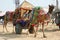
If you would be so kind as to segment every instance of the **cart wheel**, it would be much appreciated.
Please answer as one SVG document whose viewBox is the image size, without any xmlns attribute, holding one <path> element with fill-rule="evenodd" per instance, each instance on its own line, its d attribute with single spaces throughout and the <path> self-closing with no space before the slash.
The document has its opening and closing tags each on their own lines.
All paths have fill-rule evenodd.
<svg viewBox="0 0 60 40">
<path fill-rule="evenodd" d="M 16 34 L 21 34 L 22 32 L 22 28 L 20 24 L 16 24 L 15 30 Z"/>
</svg>

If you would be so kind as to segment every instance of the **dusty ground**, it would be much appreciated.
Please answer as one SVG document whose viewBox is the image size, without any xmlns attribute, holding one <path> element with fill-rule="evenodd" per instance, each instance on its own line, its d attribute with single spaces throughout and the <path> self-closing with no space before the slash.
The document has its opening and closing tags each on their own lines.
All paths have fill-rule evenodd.
<svg viewBox="0 0 60 40">
<path fill-rule="evenodd" d="M 21 36 L 20 34 L 18 35 L 14 33 L 12 33 L 12 30 L 13 28 L 11 23 L 8 23 L 7 26 L 9 32 L 5 32 L 7 31 L 3 32 L 3 27 L 4 26 L 0 25 L 0 40 L 60 40 L 60 31 L 59 31 L 57 26 L 54 24 L 52 25 L 50 22 L 48 26 L 45 25 L 45 34 L 47 37 L 48 38 L 43 38 L 42 31 L 40 30 L 38 30 L 37 37 L 35 39 L 33 34 L 26 35 L 25 32 L 26 34 L 26 30 L 23 30 Z M 41 28 L 41 27 L 40 26 L 40 28 Z"/>
</svg>

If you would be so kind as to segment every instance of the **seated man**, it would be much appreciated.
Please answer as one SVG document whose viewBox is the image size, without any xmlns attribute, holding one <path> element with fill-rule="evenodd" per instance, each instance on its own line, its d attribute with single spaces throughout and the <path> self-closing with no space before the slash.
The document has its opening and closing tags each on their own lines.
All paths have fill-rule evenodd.
<svg viewBox="0 0 60 40">
<path fill-rule="evenodd" d="M 28 22 L 28 19 L 21 17 L 23 18 L 18 18 L 17 17 L 16 24 L 20 24 L 23 28 Z"/>
</svg>

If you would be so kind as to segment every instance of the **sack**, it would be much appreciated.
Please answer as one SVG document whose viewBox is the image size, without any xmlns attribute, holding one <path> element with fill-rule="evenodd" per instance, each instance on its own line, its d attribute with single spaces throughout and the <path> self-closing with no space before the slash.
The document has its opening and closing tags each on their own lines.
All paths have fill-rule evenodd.
<svg viewBox="0 0 60 40">
<path fill-rule="evenodd" d="M 27 23 L 23 20 L 21 20 L 20 23 L 23 28 L 26 24 Z"/>
<path fill-rule="evenodd" d="M 34 28 L 31 24 L 29 31 L 30 34 L 33 34 L 34 32 Z"/>
</svg>

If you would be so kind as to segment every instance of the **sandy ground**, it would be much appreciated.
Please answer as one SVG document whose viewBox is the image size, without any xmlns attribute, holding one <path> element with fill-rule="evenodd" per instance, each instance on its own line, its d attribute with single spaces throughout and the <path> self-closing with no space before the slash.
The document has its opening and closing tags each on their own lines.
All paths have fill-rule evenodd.
<svg viewBox="0 0 60 40">
<path fill-rule="evenodd" d="M 26 33 L 26 30 L 23 29 L 22 34 L 16 35 L 18 34 L 12 33 L 13 31 L 12 32 L 13 27 L 11 23 L 8 23 L 7 26 L 9 32 L 5 32 L 7 31 L 3 32 L 3 27 L 4 26 L 0 25 L 0 40 L 60 40 L 60 31 L 59 31 L 57 26 L 54 24 L 52 25 L 50 22 L 48 26 L 45 25 L 45 29 L 44 27 L 45 31 L 45 35 L 47 36 L 47 38 L 43 38 L 43 35 L 41 30 L 38 30 L 36 39 L 34 36 L 34 34 L 32 34 L 26 35 L 27 31 Z M 40 29 L 42 28 L 40 27 L 39 27 Z"/>
</svg>

